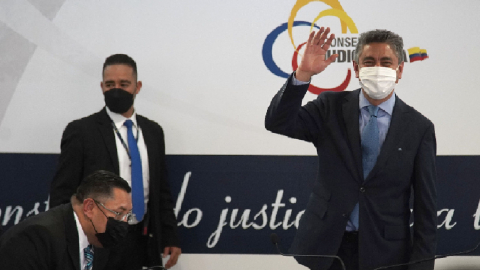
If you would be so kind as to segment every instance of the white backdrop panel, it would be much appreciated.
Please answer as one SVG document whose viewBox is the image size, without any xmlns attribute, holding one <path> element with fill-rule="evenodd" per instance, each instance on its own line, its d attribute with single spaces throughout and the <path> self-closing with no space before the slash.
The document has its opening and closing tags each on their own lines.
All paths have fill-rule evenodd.
<svg viewBox="0 0 480 270">
<path fill-rule="evenodd" d="M 165 128 L 168 154 L 315 155 L 313 147 L 309 144 L 270 134 L 263 128 L 263 119 L 270 100 L 285 80 L 273 75 L 264 64 L 262 57 L 262 46 L 267 35 L 280 24 L 287 22 L 295 1 L 188 1 L 66 0 L 51 21 L 27 0 L 0 2 L 0 21 L 37 47 L 16 86 L 0 123 L 0 150 L 4 152 L 58 153 L 61 135 L 66 124 L 72 120 L 99 111 L 104 102 L 99 85 L 104 57 L 114 53 L 127 53 L 137 61 L 140 79 L 145 84 L 136 101 L 136 111 L 160 123 Z M 477 28 L 477 14 L 480 9 L 480 2 L 471 0 L 459 3 L 448 1 L 397 2 L 393 1 L 366 0 L 362 1 L 341 1 L 342 6 L 361 32 L 376 28 L 387 28 L 404 36 L 405 49 L 416 46 L 427 49 L 430 58 L 420 62 L 406 63 L 404 76 L 396 90 L 401 98 L 431 119 L 436 126 L 439 155 L 475 155 L 480 153 L 479 126 L 475 122 L 480 94 L 476 89 L 480 81 L 476 71 L 480 53 L 476 48 L 480 41 Z M 273 45 L 273 57 L 280 68 L 288 73 L 292 71 L 290 63 L 293 50 L 287 35 L 284 31 Z M 325 87 L 333 87 L 342 81 L 351 63 L 334 63 L 325 73 L 314 79 L 313 83 Z M 319 12 L 329 7 L 317 1 L 300 10 L 296 19 L 311 22 Z M 341 34 L 339 20 L 333 17 L 321 18 L 316 24 L 330 26 L 341 37 L 354 37 L 358 34 Z M 308 27 L 295 27 L 293 33 L 298 45 L 308 33 Z M 347 90 L 358 88 L 358 80 L 352 77 Z M 306 100 L 315 98 L 314 94 L 308 94 Z"/>
</svg>

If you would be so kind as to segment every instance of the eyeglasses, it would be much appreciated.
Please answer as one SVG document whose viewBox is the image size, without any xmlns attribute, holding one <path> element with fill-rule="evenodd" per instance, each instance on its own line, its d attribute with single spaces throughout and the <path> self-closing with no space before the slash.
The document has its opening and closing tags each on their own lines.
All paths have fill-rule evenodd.
<svg viewBox="0 0 480 270">
<path fill-rule="evenodd" d="M 124 220 L 128 222 L 132 219 L 132 211 L 127 212 L 129 213 L 123 214 L 121 213 L 110 209 L 106 207 L 103 203 L 96 201 L 98 200 L 93 199 L 96 204 L 101 206 L 106 210 L 114 214 L 116 214 L 115 215 L 114 219 L 120 221 L 124 221 Z"/>
</svg>

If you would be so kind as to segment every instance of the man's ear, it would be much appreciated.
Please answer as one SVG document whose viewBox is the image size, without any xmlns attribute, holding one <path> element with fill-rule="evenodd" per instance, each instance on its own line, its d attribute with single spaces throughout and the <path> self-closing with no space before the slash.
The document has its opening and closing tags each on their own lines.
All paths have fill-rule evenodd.
<svg viewBox="0 0 480 270">
<path fill-rule="evenodd" d="M 402 78 L 402 76 L 404 68 L 404 62 L 403 62 L 398 66 L 397 75 L 396 83 L 398 83 L 398 80 Z"/>
<path fill-rule="evenodd" d="M 103 80 L 102 82 L 101 80 L 100 85 L 102 92 L 102 94 L 105 92 Z"/>
<path fill-rule="evenodd" d="M 142 81 L 138 81 L 137 83 L 137 87 L 136 90 L 135 95 L 139 93 L 142 87 Z"/>
<path fill-rule="evenodd" d="M 359 78 L 359 68 L 358 64 L 354 61 L 353 62 L 353 67 L 355 74 L 356 78 Z"/>
<path fill-rule="evenodd" d="M 93 199 L 89 198 L 88 198 L 83 201 L 83 211 L 86 216 L 91 219 L 93 218 L 93 210 L 95 206 L 94 207 L 94 203 Z"/>
</svg>

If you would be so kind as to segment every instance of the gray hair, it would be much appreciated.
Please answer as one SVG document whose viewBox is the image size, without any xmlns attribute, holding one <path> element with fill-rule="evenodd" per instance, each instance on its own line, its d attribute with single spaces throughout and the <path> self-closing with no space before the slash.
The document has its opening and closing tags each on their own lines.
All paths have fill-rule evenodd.
<svg viewBox="0 0 480 270">
<path fill-rule="evenodd" d="M 385 43 L 389 45 L 394 51 L 398 59 L 399 64 L 405 61 L 404 57 L 403 48 L 403 39 L 399 35 L 387 30 L 375 29 L 377 30 L 372 30 L 361 34 L 355 50 L 354 61 L 358 63 L 359 61 L 359 57 L 361 54 L 365 45 L 372 43 Z"/>
</svg>

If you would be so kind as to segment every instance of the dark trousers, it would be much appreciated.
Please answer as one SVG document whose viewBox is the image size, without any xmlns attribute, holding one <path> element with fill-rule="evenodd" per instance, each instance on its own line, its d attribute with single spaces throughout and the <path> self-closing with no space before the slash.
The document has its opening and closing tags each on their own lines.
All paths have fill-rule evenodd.
<svg viewBox="0 0 480 270">
<path fill-rule="evenodd" d="M 339 249 L 337 255 L 343 260 L 346 270 L 359 270 L 359 264 L 358 241 L 358 232 L 345 232 Z M 343 269 L 339 260 L 335 259 L 329 270 L 341 270 Z"/>
<path fill-rule="evenodd" d="M 130 226 L 126 239 L 114 247 L 110 249 L 110 253 L 109 257 L 108 262 L 105 268 L 107 270 L 141 270 L 143 266 L 147 264 L 147 236 L 142 235 L 142 226 L 137 225 L 135 226 Z"/>
</svg>

